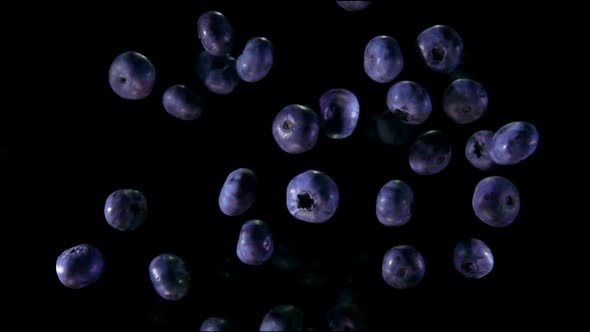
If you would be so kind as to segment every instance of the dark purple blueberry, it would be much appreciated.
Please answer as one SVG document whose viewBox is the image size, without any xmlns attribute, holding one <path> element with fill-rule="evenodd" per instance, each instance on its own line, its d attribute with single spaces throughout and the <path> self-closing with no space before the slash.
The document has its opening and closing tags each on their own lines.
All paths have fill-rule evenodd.
<svg viewBox="0 0 590 332">
<path fill-rule="evenodd" d="M 143 194 L 139 191 L 132 189 L 119 189 L 110 194 L 106 200 L 104 208 L 104 216 L 109 225 L 118 230 L 123 231 L 134 231 L 144 224 L 147 212 L 147 203 Z"/>
<path fill-rule="evenodd" d="M 480 83 L 470 79 L 462 78 L 454 81 L 448 86 L 443 95 L 443 110 L 452 121 L 459 124 L 465 124 L 473 122 L 481 118 L 487 109 L 488 103 L 488 95 L 486 89 Z"/>
<path fill-rule="evenodd" d="M 228 20 L 222 13 L 215 11 L 209 11 L 200 16 L 197 22 L 198 37 L 205 50 L 210 54 L 214 56 L 224 56 L 232 51 L 234 44 L 234 31 Z"/>
<path fill-rule="evenodd" d="M 276 268 L 283 271 L 289 272 L 293 272 L 301 269 L 304 265 L 305 261 L 303 256 L 301 252 L 301 245 L 296 241 L 289 241 L 287 242 L 283 241 L 278 243 L 275 249 L 275 251 L 271 259 L 271 264 Z"/>
<path fill-rule="evenodd" d="M 183 260 L 178 256 L 171 254 L 161 254 L 153 259 L 149 266 L 149 271 L 150 279 L 154 288 L 158 295 L 167 300 L 176 301 L 185 297 L 188 292 L 191 278 L 190 274 L 186 268 Z"/>
<path fill-rule="evenodd" d="M 414 196 L 412 191 L 408 184 L 400 180 L 391 180 L 382 187 L 377 196 L 376 209 L 376 214 L 380 223 L 386 226 L 401 226 L 406 224 L 412 217 L 412 206 L 414 202 Z"/>
<path fill-rule="evenodd" d="M 244 263 L 250 265 L 260 265 L 267 261 L 272 256 L 274 249 L 272 235 L 268 224 L 261 220 L 251 220 L 245 223 L 244 223 L 240 231 L 236 250 L 238 258 Z"/>
<path fill-rule="evenodd" d="M 326 316 L 327 323 L 330 331 L 348 331 L 353 332 L 367 331 L 364 315 L 356 305 L 348 303 L 343 304 L 338 304 L 329 310 Z"/>
<path fill-rule="evenodd" d="M 503 177 L 497 176 L 492 176 L 485 178 L 478 183 L 475 188 L 472 200 L 472 206 L 476 215 L 480 220 L 489 225 L 495 227 L 505 227 L 513 223 L 520 211 L 520 195 L 515 185 L 509 180 Z"/>
<path fill-rule="evenodd" d="M 289 183 L 287 187 L 287 197 L 286 199 L 287 207 L 292 216 L 299 220 L 312 223 L 323 223 L 330 219 L 336 211 L 339 201 L 339 193 L 338 188 L 334 180 L 324 173 L 316 170 L 309 170 L 294 177 Z"/>
<path fill-rule="evenodd" d="M 254 172 L 249 169 L 244 168 L 240 168 L 231 172 L 227 177 L 220 191 L 218 201 L 220 209 L 226 216 L 238 216 L 246 212 L 253 204 L 256 198 L 257 182 L 257 178 Z"/>
<path fill-rule="evenodd" d="M 419 136 L 410 148 L 409 155 L 409 163 L 412 170 L 419 175 L 431 175 L 439 173 L 447 167 L 451 159 L 452 151 L 450 142 L 447 136 L 439 130 L 431 130 Z"/>
<path fill-rule="evenodd" d="M 320 99 L 320 119 L 325 135 L 334 139 L 342 139 L 351 135 L 357 126 L 360 111 L 360 107 L 358 99 L 351 91 L 343 89 L 332 89 L 322 95 Z"/>
<path fill-rule="evenodd" d="M 181 120 L 190 121 L 198 119 L 203 113 L 203 97 L 191 89 L 183 85 L 173 85 L 164 92 L 162 100 L 163 106 L 167 113 Z"/>
<path fill-rule="evenodd" d="M 306 152 L 312 149 L 316 144 L 319 136 L 320 128 L 320 120 L 316 113 L 304 106 L 293 104 L 285 107 L 277 114 L 273 122 L 272 129 L 274 138 L 279 147 L 284 151 L 291 154 L 298 154 Z"/>
<path fill-rule="evenodd" d="M 231 94 L 239 82 L 239 77 L 236 70 L 236 60 L 229 55 L 219 56 L 214 56 L 204 51 L 199 56 L 197 60 L 197 70 L 199 78 L 203 85 L 210 91 L 217 94 L 224 95 Z"/>
<path fill-rule="evenodd" d="M 493 136 L 488 150 L 490 154 L 491 159 L 498 164 L 503 165 L 513 165 L 521 162 L 533 154 L 537 147 L 539 138 L 538 132 L 534 125 L 527 122 L 518 121 L 507 124 L 500 128 Z"/>
<path fill-rule="evenodd" d="M 422 86 L 415 82 L 409 81 L 401 81 L 394 84 L 388 91 L 386 101 L 389 110 L 399 119 L 405 123 L 413 125 L 421 124 L 429 118 L 432 111 L 432 106 L 430 97 L 427 91 Z"/>
<path fill-rule="evenodd" d="M 129 51 L 117 56 L 112 63 L 109 70 L 109 83 L 113 91 L 122 98 L 132 100 L 144 99 L 150 95 L 155 84 L 156 76 L 156 71 L 154 66 L 147 57 L 137 52 Z"/>
<path fill-rule="evenodd" d="M 407 289 L 415 286 L 424 278 L 425 272 L 425 263 L 421 254 L 414 247 L 406 245 L 402 245 L 391 248 L 384 256 L 382 266 L 382 276 L 385 282 L 396 289 Z"/>
<path fill-rule="evenodd" d="M 379 83 L 388 83 L 394 80 L 401 72 L 404 66 L 403 56 L 398 42 L 394 38 L 387 36 L 377 36 L 369 41 L 364 52 L 364 70 L 371 79 Z"/>
<path fill-rule="evenodd" d="M 398 146 L 402 146 L 409 145 L 416 137 L 419 134 L 418 127 L 404 123 L 398 117 L 388 110 L 378 115 L 376 119 L 376 128 L 378 137 L 384 144 Z"/>
<path fill-rule="evenodd" d="M 274 51 L 272 43 L 267 39 L 263 37 L 257 37 L 249 40 L 241 54 L 237 59 L 237 75 L 243 80 L 247 82 L 256 82 L 261 80 L 268 75 L 273 65 L 274 57 Z"/>
<path fill-rule="evenodd" d="M 435 25 L 421 32 L 417 38 L 417 45 L 419 49 L 420 55 L 427 67 L 436 72 L 449 73 L 455 70 L 460 64 L 464 47 L 462 39 L 458 33 L 451 27 L 444 25 Z"/>
<path fill-rule="evenodd" d="M 280 305 L 271 309 L 263 318 L 260 326 L 259 331 L 264 332 L 278 331 L 291 332 L 298 332 L 303 330 L 303 322 L 304 314 L 300 309 L 292 305 Z"/>
<path fill-rule="evenodd" d="M 216 317 L 212 317 L 203 321 L 200 327 L 199 331 L 204 332 L 237 332 L 238 330 L 236 326 L 233 323 L 226 319 Z"/>
<path fill-rule="evenodd" d="M 471 237 L 470 239 L 458 242 L 454 250 L 454 255 L 453 260 L 455 269 L 461 274 L 467 278 L 478 279 L 482 278 L 492 271 L 494 264 L 494 258 L 491 249 L 482 241 Z"/>
<path fill-rule="evenodd" d="M 482 130 L 473 134 L 467 141 L 465 149 L 465 155 L 467 160 L 476 168 L 480 170 L 487 171 L 494 169 L 497 165 L 491 158 L 489 152 L 489 146 L 494 133 L 489 130 Z"/>
<path fill-rule="evenodd" d="M 87 286 L 99 280 L 104 271 L 104 258 L 101 252 L 95 246 L 88 244 L 81 244 L 63 251 L 58 257 L 56 263 L 56 272 L 59 280 L 64 286 L 73 289 L 79 289 Z"/>
<path fill-rule="evenodd" d="M 363 10 L 367 8 L 371 3 L 371 1 L 336 1 L 337 4 L 344 9 L 349 12 L 354 12 Z"/>
</svg>

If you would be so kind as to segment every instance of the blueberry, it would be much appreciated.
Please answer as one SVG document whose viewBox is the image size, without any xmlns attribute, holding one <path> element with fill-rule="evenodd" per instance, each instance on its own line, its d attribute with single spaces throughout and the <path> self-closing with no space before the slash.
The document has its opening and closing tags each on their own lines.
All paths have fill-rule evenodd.
<svg viewBox="0 0 590 332">
<path fill-rule="evenodd" d="M 503 165 L 513 165 L 522 162 L 534 153 L 538 145 L 539 135 L 535 126 L 527 122 L 518 121 L 507 124 L 500 128 L 493 136 L 488 149 L 491 159 L 498 164 Z"/>
<path fill-rule="evenodd" d="M 198 37 L 206 52 L 214 56 L 224 56 L 232 51 L 234 44 L 234 31 L 228 20 L 222 13 L 215 11 L 209 11 L 200 16 L 197 22 Z"/>
<path fill-rule="evenodd" d="M 305 261 L 303 256 L 301 252 L 301 245 L 296 241 L 289 241 L 287 242 L 283 241 L 277 244 L 275 251 L 271 259 L 271 264 L 276 268 L 283 271 L 288 272 L 293 272 L 302 269 Z"/>
<path fill-rule="evenodd" d="M 277 114 L 273 122 L 272 127 L 273 137 L 280 148 L 284 151 L 291 154 L 298 154 L 306 152 L 310 150 L 316 145 L 320 130 L 320 120 L 316 113 L 304 106 L 293 104 L 285 107 Z"/>
<path fill-rule="evenodd" d="M 226 319 L 216 317 L 212 317 L 203 321 L 200 327 L 199 331 L 204 332 L 237 332 L 238 330 L 236 326 L 228 320 Z"/>
<path fill-rule="evenodd" d="M 453 260 L 455 269 L 461 274 L 467 278 L 478 279 L 482 278 L 492 271 L 494 264 L 494 258 L 490 248 L 482 241 L 471 237 L 470 239 L 458 242 L 454 250 L 454 255 Z"/>
<path fill-rule="evenodd" d="M 268 332 L 273 331 L 298 332 L 303 330 L 303 322 L 304 314 L 300 309 L 292 305 L 280 305 L 271 309 L 264 317 L 261 323 L 259 330 L 260 331 Z"/>
<path fill-rule="evenodd" d="M 407 124 L 401 121 L 398 117 L 388 110 L 378 115 L 376 122 L 376 128 L 379 139 L 385 144 L 389 145 L 400 146 L 409 145 L 416 137 L 419 132 L 417 131 L 417 127 L 412 125 Z"/>
<path fill-rule="evenodd" d="M 342 304 L 338 304 L 330 309 L 326 315 L 326 318 L 328 325 L 330 331 L 365 331 L 367 330 L 364 316 L 356 304 L 344 303 Z"/>
<path fill-rule="evenodd" d="M 368 76 L 373 80 L 380 83 L 388 83 L 395 79 L 401 72 L 404 66 L 403 56 L 398 42 L 394 38 L 387 36 L 377 36 L 369 41 L 364 52 L 364 69 Z"/>
<path fill-rule="evenodd" d="M 489 130 L 480 130 L 469 137 L 466 144 L 465 151 L 465 155 L 467 160 L 476 168 L 480 170 L 486 171 L 494 169 L 497 165 L 491 158 L 489 153 L 489 149 L 490 143 L 494 133 Z"/>
<path fill-rule="evenodd" d="M 320 120 L 326 135 L 327 136 L 334 139 L 342 139 L 351 135 L 355 129 L 357 125 L 359 117 L 360 107 L 357 97 L 351 91 L 344 89 L 332 89 L 322 95 L 320 99 Z"/>
<path fill-rule="evenodd" d="M 173 85 L 164 92 L 162 100 L 163 106 L 167 113 L 181 120 L 189 121 L 198 119 L 203 114 L 203 100 L 201 96 L 191 89 L 183 85 Z"/>
<path fill-rule="evenodd" d="M 420 124 L 427 120 L 429 118 L 432 111 L 432 106 L 430 97 L 427 91 L 422 86 L 415 82 L 409 81 L 401 81 L 394 84 L 388 91 L 386 101 L 389 110 L 404 123 L 415 125 Z"/>
<path fill-rule="evenodd" d="M 447 136 L 440 131 L 436 130 L 431 130 L 419 136 L 412 145 L 409 152 L 409 163 L 412 170 L 419 175 L 433 175 L 441 172 L 447 167 L 451 159 L 452 151 L 450 142 Z"/>
<path fill-rule="evenodd" d="M 480 83 L 470 79 L 461 78 L 454 81 L 448 86 L 443 95 L 443 109 L 446 114 L 450 118 L 456 123 L 461 124 L 465 124 L 473 122 L 479 119 L 486 111 L 488 104 L 488 95 L 486 90 Z"/>
<path fill-rule="evenodd" d="M 400 180 L 391 180 L 382 187 L 377 196 L 376 209 L 376 214 L 380 223 L 386 226 L 401 226 L 406 224 L 412 217 L 412 206 L 414 202 L 414 196 L 412 191 L 408 184 Z"/>
<path fill-rule="evenodd" d="M 435 25 L 421 32 L 417 38 L 417 43 L 421 57 L 425 63 L 427 67 L 434 71 L 444 73 L 449 73 L 453 71 L 459 66 L 461 59 L 464 45 L 461 36 L 452 28 L 445 25 Z"/>
<path fill-rule="evenodd" d="M 509 180 L 503 177 L 497 176 L 492 176 L 485 178 L 478 183 L 475 188 L 472 200 L 472 206 L 476 215 L 480 220 L 489 225 L 495 227 L 505 227 L 513 223 L 520 211 L 520 195 L 515 185 Z"/>
<path fill-rule="evenodd" d="M 360 11 L 366 9 L 371 3 L 371 1 L 336 1 L 337 4 L 341 7 L 347 11 L 352 12 Z"/>
<path fill-rule="evenodd" d="M 323 223 L 330 219 L 336 211 L 339 201 L 339 193 L 338 188 L 334 180 L 324 173 L 316 170 L 309 170 L 294 177 L 289 183 L 287 187 L 287 207 L 292 216 L 299 220 L 312 223 Z"/>
<path fill-rule="evenodd" d="M 109 225 L 120 231 L 134 231 L 144 224 L 147 212 L 147 204 L 144 195 L 139 191 L 132 189 L 120 189 L 111 193 L 107 198 L 104 207 L 104 216 Z"/>
<path fill-rule="evenodd" d="M 249 40 L 246 45 L 242 53 L 237 60 L 237 73 L 241 79 L 247 82 L 256 82 L 261 80 L 267 76 L 273 65 L 273 61 L 274 53 L 273 46 L 269 40 L 263 37 L 257 37 Z"/>
<path fill-rule="evenodd" d="M 221 211 L 228 216 L 238 216 L 246 212 L 253 204 L 256 198 L 257 182 L 257 178 L 255 174 L 252 170 L 244 168 L 240 168 L 231 172 L 227 177 L 220 191 L 218 202 Z"/>
<path fill-rule="evenodd" d="M 396 289 L 407 289 L 415 286 L 424 278 L 425 272 L 425 263 L 421 254 L 414 247 L 406 245 L 402 245 L 391 248 L 384 256 L 382 266 L 382 276 L 385 282 Z"/>
<path fill-rule="evenodd" d="M 104 271 L 104 258 L 101 252 L 95 246 L 88 244 L 81 244 L 63 251 L 58 257 L 56 263 L 56 272 L 59 280 L 64 286 L 73 289 L 78 289 L 83 288 L 99 280 Z"/>
<path fill-rule="evenodd" d="M 272 256 L 274 248 L 272 236 L 269 226 L 263 220 L 251 220 L 243 224 L 240 232 L 236 250 L 238 258 L 244 263 L 250 265 L 260 265 L 267 261 Z"/>
<path fill-rule="evenodd" d="M 229 55 L 219 56 L 214 56 L 204 51 L 199 56 L 197 60 L 197 71 L 200 80 L 207 89 L 212 92 L 217 94 L 224 95 L 231 94 L 239 82 L 239 77 L 236 70 L 236 60 Z"/>
<path fill-rule="evenodd" d="M 109 83 L 113 91 L 122 98 L 132 100 L 139 100 L 148 97 L 151 93 L 155 84 L 156 76 L 156 71 L 154 66 L 147 57 L 137 52 L 129 51 L 117 56 L 112 63 L 109 70 Z"/>
<path fill-rule="evenodd" d="M 158 295 L 167 300 L 176 301 L 185 297 L 188 292 L 191 277 L 185 266 L 184 261 L 178 256 L 171 254 L 161 254 L 153 259 L 149 266 L 149 271 L 150 279 L 154 288 Z"/>
</svg>

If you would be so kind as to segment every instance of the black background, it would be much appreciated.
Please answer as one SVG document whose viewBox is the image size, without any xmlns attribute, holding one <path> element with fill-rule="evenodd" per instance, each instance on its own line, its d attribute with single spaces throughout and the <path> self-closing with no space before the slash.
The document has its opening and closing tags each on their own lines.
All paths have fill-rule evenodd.
<svg viewBox="0 0 590 332">
<path fill-rule="evenodd" d="M 53 40 L 52 65 L 69 73 L 59 76 L 68 84 L 68 91 L 55 95 L 60 114 L 51 139 L 46 143 L 54 158 L 49 176 L 51 193 L 47 200 L 51 206 L 69 205 L 51 224 L 50 248 L 43 261 L 47 273 L 46 284 L 59 308 L 68 307 L 68 322 L 123 322 L 139 324 L 178 324 L 197 329 L 203 319 L 212 316 L 228 317 L 245 330 L 257 329 L 262 317 L 272 306 L 290 303 L 300 306 L 306 314 L 306 327 L 324 327 L 323 315 L 336 301 L 342 288 L 354 289 L 371 330 L 405 324 L 416 327 L 441 321 L 432 319 L 444 315 L 454 324 L 521 317 L 523 307 L 531 308 L 541 294 L 537 289 L 538 263 L 535 259 L 541 220 L 543 138 L 545 125 L 541 106 L 535 100 L 537 80 L 529 78 L 535 67 L 530 57 L 536 46 L 530 22 L 521 21 L 522 13 L 487 7 L 491 15 L 486 15 L 475 5 L 464 7 L 399 6 L 396 2 L 375 2 L 362 12 L 348 13 L 333 2 L 196 1 L 189 5 L 144 4 L 134 7 L 70 8 Z M 380 84 L 370 80 L 363 70 L 363 52 L 367 41 L 378 35 L 389 35 L 399 40 L 406 66 L 397 80 L 413 80 L 425 86 L 433 98 L 433 115 L 419 130 L 439 129 L 451 136 L 454 156 L 448 168 L 436 176 L 418 176 L 409 169 L 406 149 L 377 143 L 370 130 L 373 116 L 386 110 L 385 97 L 390 84 Z M 232 55 L 236 58 L 248 39 L 264 35 L 275 46 L 275 62 L 269 76 L 258 83 L 240 82 L 234 93 L 217 97 L 199 85 L 194 68 L 195 58 L 203 50 L 196 34 L 196 19 L 208 9 L 223 12 L 235 29 L 237 42 Z M 305 104 L 318 111 L 319 96 L 333 87 L 353 90 L 361 103 L 361 116 L 355 134 L 341 141 L 321 137 L 315 149 L 303 155 L 286 155 L 275 144 L 270 128 L 274 115 L 289 103 Z M 495 129 L 515 119 L 529 121 L 540 129 L 540 145 L 534 155 L 523 163 L 486 173 L 475 169 L 466 161 L 463 151 L 467 137 L 479 129 Z M 325 224 L 307 224 L 292 218 L 285 207 L 285 190 L 290 178 L 309 169 L 323 170 L 338 183 L 341 199 L 337 214 Z M 296 240 L 298 250 L 305 255 L 306 266 L 299 272 L 284 273 L 269 263 L 255 268 L 238 263 L 234 252 L 241 223 L 254 218 L 269 222 L 276 245 Z M 477 220 L 471 208 L 471 196 L 477 182 L 488 175 L 503 175 L 516 183 L 521 195 L 521 214 L 512 226 L 496 230 Z M 465 42 L 464 65 L 452 76 L 437 74 L 423 68 L 414 45 L 417 34 L 436 23 L 454 26 Z M 107 80 L 110 62 L 119 54 L 130 49 L 146 55 L 157 68 L 157 83 L 151 96 L 141 101 L 122 100 L 111 91 Z M 106 270 L 101 280 L 85 289 L 71 290 L 62 286 L 55 275 L 55 259 L 63 250 L 80 243 L 94 243 L 106 256 Z M 470 77 L 484 84 L 490 96 L 489 110 L 480 120 L 468 125 L 456 125 L 442 113 L 440 100 L 444 88 L 456 77 Z M 165 251 L 184 257 L 193 277 L 189 296 L 175 304 L 158 298 L 150 283 L 147 268 L 152 258 Z M 381 260 L 387 249 L 400 244 L 414 245 L 424 256 L 427 268 L 426 277 L 417 287 L 399 292 L 381 280 Z M 148 204 L 148 222 L 135 233 L 120 233 L 106 224 L 102 210 L 106 197 L 118 188 L 135 188 L 145 193 Z M 379 224 L 375 216 L 375 198 L 381 186 L 391 179 L 402 179 L 412 187 L 416 200 L 414 216 L 407 226 L 390 229 Z M 244 216 L 224 217 L 217 205 L 218 193 L 228 173 L 239 167 L 251 168 L 259 177 L 258 200 Z M 490 245 L 497 261 L 493 272 L 482 280 L 467 280 L 453 270 L 452 253 L 456 242 L 467 237 L 478 237 Z M 163 91 L 172 84 L 184 84 L 203 93 L 207 101 L 206 115 L 194 122 L 184 122 L 167 115 L 160 102 Z M 318 282 L 315 286 L 302 283 L 313 275 Z M 63 314 L 54 316 L 64 324 Z"/>
</svg>

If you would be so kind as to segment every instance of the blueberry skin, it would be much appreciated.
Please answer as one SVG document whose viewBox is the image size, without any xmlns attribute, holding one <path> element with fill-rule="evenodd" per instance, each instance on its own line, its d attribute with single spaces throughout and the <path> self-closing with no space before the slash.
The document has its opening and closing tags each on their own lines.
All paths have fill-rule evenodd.
<svg viewBox="0 0 590 332">
<path fill-rule="evenodd" d="M 288 210 L 293 217 L 299 220 L 311 223 L 323 223 L 330 219 L 336 211 L 339 203 L 339 191 L 337 186 L 333 179 L 321 171 L 309 170 L 294 177 L 289 183 L 287 187 L 287 196 L 286 200 Z"/>
<path fill-rule="evenodd" d="M 366 331 L 367 329 L 364 316 L 356 305 L 348 303 L 338 304 L 329 310 L 325 317 L 330 331 Z"/>
<path fill-rule="evenodd" d="M 155 290 L 159 296 L 166 300 L 175 301 L 182 299 L 188 292 L 191 277 L 185 266 L 184 261 L 179 257 L 173 254 L 161 254 L 153 259 L 149 266 L 149 271 L 150 279 Z"/>
<path fill-rule="evenodd" d="M 320 128 L 320 120 L 316 113 L 309 108 L 301 105 L 293 104 L 285 107 L 278 113 L 273 121 L 272 128 L 273 136 L 278 146 L 284 151 L 291 154 L 299 154 L 304 153 L 312 149 L 316 144 L 319 136 Z"/>
<path fill-rule="evenodd" d="M 427 67 L 436 72 L 445 73 L 449 73 L 455 70 L 460 64 L 464 46 L 462 39 L 458 33 L 451 27 L 444 25 L 436 25 L 422 31 L 417 38 L 417 44 L 419 51 L 421 57 Z"/>
<path fill-rule="evenodd" d="M 495 133 L 489 130 L 480 130 L 473 134 L 467 141 L 465 148 L 465 155 L 467 160 L 476 168 L 480 170 L 487 171 L 495 169 L 497 165 L 491 158 L 489 152 L 490 141 Z"/>
<path fill-rule="evenodd" d="M 443 110 L 452 121 L 459 124 L 465 124 L 474 122 L 483 116 L 487 109 L 488 105 L 488 95 L 486 90 L 482 84 L 470 79 L 462 78 L 454 81 L 449 85 L 443 94 Z"/>
<path fill-rule="evenodd" d="M 355 129 L 359 120 L 360 107 L 358 99 L 351 91 L 344 89 L 332 89 L 323 94 L 320 99 L 320 122 L 325 132 L 325 136 L 335 139 L 342 139 L 351 135 Z"/>
<path fill-rule="evenodd" d="M 495 163 L 502 165 L 512 165 L 520 163 L 532 155 L 535 151 L 537 147 L 539 139 L 539 135 L 535 126 L 527 122 L 520 121 L 516 121 L 507 124 L 500 128 L 493 136 L 488 150 L 491 158 Z"/>
<path fill-rule="evenodd" d="M 252 170 L 245 168 L 240 168 L 231 172 L 227 177 L 220 191 L 218 202 L 221 211 L 228 216 L 238 216 L 246 212 L 253 204 L 256 198 L 257 182 L 257 178 L 255 174 Z"/>
<path fill-rule="evenodd" d="M 197 22 L 198 37 L 206 52 L 214 56 L 224 56 L 232 51 L 235 41 L 234 30 L 225 16 L 221 13 L 217 11 L 209 11 L 200 16 Z"/>
<path fill-rule="evenodd" d="M 197 72 L 200 80 L 205 87 L 211 92 L 222 95 L 226 95 L 232 93 L 239 82 L 239 77 L 236 70 L 236 60 L 229 55 L 219 56 L 214 56 L 204 51 L 199 56 L 197 60 Z"/>
<path fill-rule="evenodd" d="M 148 97 L 151 93 L 155 84 L 156 76 L 156 71 L 154 66 L 147 57 L 137 52 L 129 51 L 117 56 L 112 63 L 109 70 L 109 83 L 111 88 L 119 97 L 130 100 L 139 100 Z"/>
<path fill-rule="evenodd" d="M 497 176 L 491 176 L 483 179 L 476 185 L 472 199 L 472 207 L 477 217 L 485 223 L 493 227 L 505 227 L 513 223 L 519 214 L 520 206 L 520 198 L 519 193 L 515 185 L 509 180 L 503 177 Z"/>
<path fill-rule="evenodd" d="M 236 326 L 226 319 L 216 317 L 212 317 L 203 321 L 200 327 L 199 331 L 204 332 L 237 332 L 238 330 Z"/>
<path fill-rule="evenodd" d="M 401 226 L 406 224 L 412 218 L 412 206 L 414 202 L 414 195 L 409 185 L 403 181 L 399 180 L 391 180 L 384 185 L 380 190 L 377 196 L 376 207 L 376 214 L 380 223 L 386 226 Z"/>
<path fill-rule="evenodd" d="M 396 146 L 405 146 L 410 144 L 417 137 L 419 133 L 416 126 L 407 124 L 401 121 L 398 117 L 388 110 L 378 115 L 376 122 L 377 135 L 384 144 Z"/>
<path fill-rule="evenodd" d="M 425 272 L 425 263 L 421 254 L 414 247 L 406 245 L 402 245 L 391 248 L 384 256 L 382 266 L 382 276 L 385 282 L 396 289 L 407 289 L 415 286 L 424 278 Z"/>
<path fill-rule="evenodd" d="M 471 238 L 466 240 L 458 242 L 454 250 L 453 260 L 455 269 L 462 275 L 468 278 L 475 279 L 481 279 L 492 271 L 494 264 L 494 258 L 491 250 L 482 240 Z"/>
<path fill-rule="evenodd" d="M 203 97 L 191 89 L 183 85 L 173 85 L 164 92 L 162 99 L 163 106 L 167 113 L 181 120 L 190 121 L 200 118 L 203 113 Z"/>
<path fill-rule="evenodd" d="M 337 4 L 341 7 L 347 11 L 352 12 L 360 11 L 366 9 L 371 3 L 371 1 L 336 1 Z"/>
<path fill-rule="evenodd" d="M 431 130 L 419 136 L 411 146 L 409 152 L 409 163 L 412 170 L 419 175 L 433 175 L 441 172 L 447 167 L 451 160 L 452 150 L 450 142 L 447 136 L 438 130 Z"/>
<path fill-rule="evenodd" d="M 263 37 L 257 37 L 249 40 L 246 45 L 242 53 L 237 60 L 237 73 L 241 79 L 247 82 L 256 82 L 261 80 L 268 75 L 273 65 L 274 53 L 274 49 L 272 43 L 267 39 Z"/>
<path fill-rule="evenodd" d="M 394 84 L 388 91 L 386 100 L 387 108 L 403 122 L 408 124 L 415 125 L 420 124 L 427 120 L 432 112 L 432 106 L 431 99 L 427 91 L 422 86 L 415 82 L 409 81 L 401 81 Z"/>
<path fill-rule="evenodd" d="M 262 264 L 272 257 L 274 249 L 272 236 L 268 224 L 261 220 L 251 220 L 243 224 L 239 236 L 236 251 L 238 257 L 243 263 L 256 266 Z"/>
<path fill-rule="evenodd" d="M 367 75 L 373 80 L 379 83 L 388 83 L 394 80 L 401 72 L 404 66 L 403 54 L 398 43 L 394 38 L 387 36 L 377 36 L 369 41 L 364 52 L 364 69 Z"/>
<path fill-rule="evenodd" d="M 103 255 L 95 246 L 88 244 L 80 244 L 64 251 L 59 255 L 56 261 L 56 272 L 59 280 L 65 287 L 73 289 L 81 289 L 99 280 L 103 273 L 105 264 Z"/>
<path fill-rule="evenodd" d="M 132 189 L 120 189 L 111 193 L 107 198 L 104 207 L 104 216 L 109 225 L 118 230 L 126 232 L 135 230 L 144 224 L 147 213 L 147 203 L 145 197 L 140 191 Z"/>
<path fill-rule="evenodd" d="M 271 309 L 264 317 L 261 323 L 259 330 L 260 331 L 268 332 L 273 331 L 298 332 L 303 330 L 303 324 L 304 314 L 300 309 L 292 305 L 280 305 Z"/>
</svg>

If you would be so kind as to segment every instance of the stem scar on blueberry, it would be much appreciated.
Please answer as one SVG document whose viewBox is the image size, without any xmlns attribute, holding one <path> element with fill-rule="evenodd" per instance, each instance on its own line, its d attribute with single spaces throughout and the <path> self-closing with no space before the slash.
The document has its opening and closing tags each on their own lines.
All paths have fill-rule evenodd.
<svg viewBox="0 0 590 332">
<path fill-rule="evenodd" d="M 127 79 L 124 77 L 122 76 L 118 78 L 119 83 L 124 84 L 126 83 Z"/>
<path fill-rule="evenodd" d="M 314 208 L 315 204 L 315 200 L 313 199 L 309 193 L 301 193 L 297 195 L 297 208 L 305 210 L 310 211 Z"/>
<path fill-rule="evenodd" d="M 431 49 L 431 55 L 432 61 L 437 62 L 441 62 L 444 60 L 446 53 L 445 49 L 443 47 L 439 46 L 436 46 Z"/>
<path fill-rule="evenodd" d="M 289 120 L 285 120 L 282 125 L 282 129 L 286 131 L 290 131 L 294 126 L 293 122 Z"/>
</svg>

